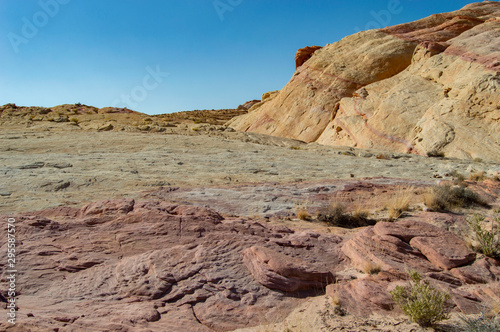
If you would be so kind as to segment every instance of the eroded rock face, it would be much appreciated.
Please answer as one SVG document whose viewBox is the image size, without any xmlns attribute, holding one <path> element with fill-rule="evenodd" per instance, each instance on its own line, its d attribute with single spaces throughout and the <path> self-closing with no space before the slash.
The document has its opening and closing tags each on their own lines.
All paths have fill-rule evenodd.
<svg viewBox="0 0 500 332">
<path fill-rule="evenodd" d="M 63 207 L 15 216 L 18 238 L 23 240 L 18 254 L 20 273 L 17 282 L 19 314 L 18 324 L 27 327 L 36 325 L 38 329 L 64 327 L 73 330 L 118 330 L 129 331 L 141 329 L 156 331 L 225 331 L 250 325 L 258 325 L 290 311 L 307 296 L 310 287 L 324 286 L 333 281 L 332 273 L 345 265 L 346 258 L 340 251 L 341 238 L 334 235 L 295 231 L 285 226 L 272 226 L 241 218 L 224 218 L 215 211 L 201 207 L 168 203 L 164 201 L 135 201 L 128 198 L 90 203 L 80 209 Z M 246 249 L 269 255 L 269 269 L 293 281 L 290 288 L 266 287 L 256 281 L 243 262 L 242 254 Z M 0 248 L 6 251 L 6 239 L 1 239 Z M 1 286 L 2 296 L 7 288 Z M 7 281 L 3 274 L 2 285 Z"/>
<path fill-rule="evenodd" d="M 293 258 L 266 248 L 253 246 L 243 251 L 243 261 L 256 280 L 261 284 L 271 289 L 276 289 L 288 292 L 319 288 L 323 288 L 334 281 L 333 273 L 326 271 L 318 271 L 309 263 L 299 258 Z"/>
<path fill-rule="evenodd" d="M 444 289 L 452 295 L 452 304 L 461 311 L 469 313 L 478 313 L 481 301 L 491 301 L 497 296 L 484 295 L 489 286 L 481 287 L 476 285 L 492 283 L 494 279 L 500 276 L 498 268 L 500 261 L 490 258 L 485 258 L 475 261 L 476 254 L 468 249 L 464 241 L 450 231 L 410 218 L 396 223 L 388 222 L 381 222 L 358 233 L 342 246 L 342 251 L 351 259 L 351 263 L 359 270 L 367 272 L 377 268 L 381 273 L 342 283 L 327 286 L 327 293 L 338 300 L 350 312 L 360 315 L 375 313 L 399 313 L 389 293 L 398 285 L 404 285 L 408 277 L 408 270 L 415 270 L 424 276 L 439 289 Z M 473 292 L 467 285 L 476 284 Z M 432 215 L 427 216 L 432 221 Z"/>
<path fill-rule="evenodd" d="M 233 119 L 228 124 L 238 130 L 262 133 L 331 145 L 344 145 L 365 148 L 375 147 L 394 151 L 424 154 L 436 151 L 443 152 L 446 156 L 462 158 L 481 158 L 487 160 L 500 161 L 499 91 L 500 51 L 498 42 L 500 38 L 500 4 L 492 0 L 469 5 L 458 11 L 436 15 L 414 22 L 378 30 L 361 32 L 316 51 L 308 61 L 299 67 L 290 81 L 275 98 L 258 106 L 253 112 Z"/>
<path fill-rule="evenodd" d="M 342 235 L 290 227 L 286 224 L 260 223 L 248 218 L 224 217 L 213 210 L 199 206 L 174 204 L 163 200 L 137 201 L 130 199 L 117 199 L 90 203 L 81 208 L 59 207 L 15 216 L 17 235 L 20 240 L 18 257 L 22 270 L 17 281 L 19 324 L 27 329 L 36 326 L 38 330 L 58 328 L 99 331 L 111 330 L 190 331 L 226 331 L 246 326 L 259 325 L 285 315 L 308 297 L 320 294 L 325 287 L 328 295 L 337 299 L 349 314 L 368 315 L 372 313 L 400 314 L 389 293 L 394 287 L 406 283 L 408 269 L 417 270 L 438 287 L 449 291 L 453 298 L 450 306 L 466 313 L 477 312 L 482 306 L 497 298 L 496 281 L 500 276 L 500 260 L 475 256 L 460 238 L 444 228 L 454 229 L 465 221 L 456 216 L 436 213 L 422 213 L 397 222 L 384 222 Z M 6 250 L 6 241 L 0 239 L 0 250 Z M 345 190 L 359 189 L 359 185 L 353 185 Z M 373 275 L 368 275 L 369 270 L 381 270 Z M 7 280 L 3 269 L 2 286 Z M 0 300 L 4 301 L 6 294 L 2 290 Z"/>
<path fill-rule="evenodd" d="M 311 58 L 314 53 L 318 50 L 322 48 L 323 47 L 317 46 L 307 46 L 309 47 L 302 48 L 298 50 L 295 56 L 295 60 L 296 68 L 297 68 L 303 65 L 307 60 Z"/>
</svg>

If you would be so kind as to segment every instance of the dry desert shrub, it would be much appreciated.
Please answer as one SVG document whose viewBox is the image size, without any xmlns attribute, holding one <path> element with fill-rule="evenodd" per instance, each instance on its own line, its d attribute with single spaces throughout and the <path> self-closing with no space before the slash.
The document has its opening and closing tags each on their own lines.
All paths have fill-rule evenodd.
<svg viewBox="0 0 500 332">
<path fill-rule="evenodd" d="M 465 179 L 466 179 L 464 175 L 455 170 L 453 170 L 450 174 L 453 178 L 453 184 L 458 185 L 464 185 L 464 183 Z"/>
<path fill-rule="evenodd" d="M 486 173 L 483 171 L 479 172 L 471 173 L 469 176 L 469 180 L 477 182 L 482 181 L 484 181 L 486 178 Z"/>
<path fill-rule="evenodd" d="M 349 228 L 354 228 L 366 226 L 374 224 L 374 222 L 368 219 L 366 214 L 361 211 L 353 213 L 347 213 L 345 204 L 338 203 L 334 203 L 322 209 L 318 212 L 317 219 L 322 222 L 325 222 L 331 226 L 335 226 Z"/>
<path fill-rule="evenodd" d="M 410 187 L 406 189 L 399 187 L 396 192 L 394 196 L 390 201 L 388 205 L 389 213 L 389 219 L 391 220 L 399 218 L 404 212 L 409 210 L 413 191 L 414 191 L 414 187 Z"/>
<path fill-rule="evenodd" d="M 500 258 L 500 217 L 497 217 L 494 221 L 492 219 L 491 230 L 487 230 L 484 224 L 485 218 L 479 214 L 475 214 L 473 217 L 468 219 L 467 221 L 471 229 L 475 235 L 478 245 L 475 249 L 480 252 L 487 256 L 495 258 Z"/>
<path fill-rule="evenodd" d="M 435 149 L 434 150 L 428 151 L 427 154 L 428 157 L 440 158 L 444 158 L 445 157 L 445 153 L 442 151 Z"/>
<path fill-rule="evenodd" d="M 374 263 L 370 261 L 368 263 L 368 261 L 363 264 L 362 271 L 366 274 L 375 275 L 373 274 L 378 274 L 381 270 L 381 265 L 377 263 Z"/>
<path fill-rule="evenodd" d="M 500 316 L 498 312 L 493 315 L 486 314 L 484 311 L 477 315 L 467 315 L 459 314 L 459 324 L 453 326 L 455 331 L 468 332 L 496 332 L 500 331 Z"/>
<path fill-rule="evenodd" d="M 376 156 L 376 159 L 383 160 L 389 160 L 392 158 L 389 155 L 385 154 L 380 154 Z"/>
<path fill-rule="evenodd" d="M 486 207 L 490 206 L 481 196 L 469 189 L 462 186 L 452 186 L 448 184 L 441 186 L 432 186 L 428 192 L 424 194 L 424 204 L 432 211 L 448 211 L 458 207 L 469 207 L 475 205 Z"/>
<path fill-rule="evenodd" d="M 305 221 L 310 221 L 312 217 L 311 216 L 305 207 L 301 205 L 297 205 L 296 208 L 296 214 L 298 219 Z"/>
</svg>

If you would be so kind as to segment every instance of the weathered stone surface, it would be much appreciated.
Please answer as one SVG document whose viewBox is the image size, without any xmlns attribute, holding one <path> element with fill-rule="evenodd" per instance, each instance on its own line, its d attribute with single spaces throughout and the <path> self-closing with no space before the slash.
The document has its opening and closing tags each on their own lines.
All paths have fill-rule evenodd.
<svg viewBox="0 0 500 332">
<path fill-rule="evenodd" d="M 414 248 L 402 240 L 390 235 L 377 235 L 374 231 L 374 227 L 368 227 L 354 236 L 342 246 L 342 250 L 351 260 L 353 265 L 361 271 L 365 270 L 367 266 L 373 265 L 375 266 L 379 265 L 382 270 L 391 271 L 403 271 L 409 268 L 416 270 L 422 273 L 441 270 L 427 260 L 418 249 Z"/>
<path fill-rule="evenodd" d="M 314 53 L 318 50 L 322 48 L 323 47 L 317 46 L 307 46 L 309 47 L 302 48 L 298 50 L 295 56 L 295 60 L 296 68 L 297 68 L 303 65 L 307 60 L 311 58 Z"/>
<path fill-rule="evenodd" d="M 396 237 L 408 243 L 415 237 L 444 237 L 449 233 L 438 227 L 431 225 L 428 223 L 416 221 L 411 219 L 407 220 L 401 220 L 396 223 L 388 222 L 380 222 L 375 225 L 373 229 L 374 232 L 379 235 L 384 236 L 386 235 Z"/>
<path fill-rule="evenodd" d="M 215 211 L 198 206 L 174 204 L 163 201 L 137 201 L 130 199 L 116 199 L 90 203 L 79 209 L 63 207 L 16 215 L 17 236 L 22 239 L 21 250 L 17 255 L 24 271 L 18 275 L 17 285 L 19 313 L 19 324 L 37 324 L 40 329 L 64 327 L 74 330 L 137 330 L 141 328 L 157 331 L 192 331 L 227 330 L 263 323 L 274 315 L 284 315 L 316 290 L 307 291 L 312 287 L 323 287 L 333 280 L 332 272 L 345 268 L 345 257 L 338 248 L 342 241 L 339 236 L 294 230 L 288 227 L 267 225 L 243 218 L 224 218 Z M 291 295 L 263 286 L 255 279 L 242 262 L 242 253 L 249 248 L 270 258 L 265 262 L 270 271 L 291 281 Z M 6 251 L 6 239 L 0 239 L 0 249 Z M 295 291 L 300 291 L 304 298 L 297 297 Z M 262 312 L 269 314 L 268 318 L 262 318 Z M 6 281 L 3 269 L 2 284 Z"/>
<path fill-rule="evenodd" d="M 498 120 L 500 53 L 498 46 L 498 32 L 500 4 L 492 0 L 468 5 L 459 11 L 431 16 L 418 21 L 387 28 L 357 33 L 317 51 L 306 63 L 299 67 L 290 81 L 275 98 L 258 106 L 253 112 L 233 119 L 228 124 L 238 130 L 263 133 L 330 145 L 369 148 L 375 147 L 392 151 L 411 152 L 424 155 L 433 151 L 439 151 L 451 157 L 500 161 L 500 129 Z"/>
<path fill-rule="evenodd" d="M 395 309 L 395 304 L 389 292 L 394 287 L 391 282 L 400 281 L 402 276 L 401 274 L 394 274 L 387 272 L 382 272 L 377 275 L 370 275 L 363 278 L 354 280 L 346 284 L 335 284 L 327 286 L 326 292 L 331 297 L 339 300 L 341 306 L 348 309 L 350 313 L 356 315 L 369 315 L 374 312 L 389 312 Z"/>
<path fill-rule="evenodd" d="M 492 258 L 484 258 L 476 261 L 471 265 L 464 266 L 451 269 L 450 271 L 454 276 L 458 278 L 463 282 L 469 284 L 485 283 L 494 282 L 500 273 L 500 262 Z"/>
<path fill-rule="evenodd" d="M 262 101 L 260 100 L 252 100 L 238 106 L 238 110 L 248 110 L 253 106 L 258 103 Z"/>
<path fill-rule="evenodd" d="M 376 225 L 362 230 L 344 244 L 341 249 L 351 260 L 351 264 L 358 269 L 367 273 L 375 268 L 383 270 L 376 276 L 368 276 L 351 281 L 343 280 L 338 284 L 328 286 L 327 291 L 329 295 L 338 299 L 345 306 L 348 312 L 365 315 L 369 313 L 387 313 L 392 310 L 393 303 L 389 293 L 396 285 L 402 285 L 407 277 L 408 270 L 415 270 L 419 272 L 438 288 L 451 293 L 454 305 L 464 312 L 475 313 L 482 300 L 467 293 L 465 284 L 492 283 L 500 274 L 496 267 L 500 264 L 497 260 L 489 258 L 483 259 L 466 266 L 460 266 L 473 262 L 476 255 L 468 249 L 464 242 L 455 234 L 424 222 L 410 219 L 393 223 L 380 222 Z M 439 220 L 443 217 L 431 214 L 426 217 L 431 221 L 433 217 Z"/>
<path fill-rule="evenodd" d="M 450 232 L 448 235 L 437 237 L 415 237 L 410 241 L 410 245 L 415 248 L 416 248 L 425 255 L 428 260 L 436 266 L 445 269 L 450 269 L 470 263 L 475 260 L 475 253 L 473 252 L 467 247 L 465 242 Z"/>
<path fill-rule="evenodd" d="M 392 236 L 401 239 L 420 252 L 434 265 L 439 268 L 448 269 L 467 264 L 475 259 L 475 254 L 467 247 L 465 242 L 452 233 L 430 224 L 412 220 L 408 220 L 395 223 L 381 222 L 374 226 L 374 232 L 382 236 Z"/>
<path fill-rule="evenodd" d="M 326 271 L 319 271 L 310 264 L 301 259 L 287 256 L 276 252 L 267 248 L 254 246 L 243 251 L 243 261 L 248 269 L 259 283 L 271 289 L 276 289 L 288 292 L 318 288 L 323 288 L 334 281 L 333 273 Z"/>
</svg>

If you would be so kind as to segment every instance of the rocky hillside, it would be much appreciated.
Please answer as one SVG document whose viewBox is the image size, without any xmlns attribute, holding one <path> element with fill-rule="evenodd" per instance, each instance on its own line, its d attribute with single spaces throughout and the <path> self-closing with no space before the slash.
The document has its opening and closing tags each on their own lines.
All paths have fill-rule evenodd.
<svg viewBox="0 0 500 332">
<path fill-rule="evenodd" d="M 65 104 L 49 108 L 32 106 L 33 107 L 19 106 L 12 104 L 0 105 L 0 128 L 15 128 L 48 129 L 79 130 L 118 131 L 138 131 L 165 132 L 167 128 L 175 128 L 179 125 L 200 124 L 221 125 L 236 116 L 246 114 L 249 108 L 258 101 L 250 101 L 234 109 L 208 110 L 198 110 L 156 115 L 150 115 L 138 112 L 125 108 L 106 107 L 102 108 L 80 104 Z"/>
<path fill-rule="evenodd" d="M 262 102 L 251 108 L 248 114 L 237 117 L 228 123 L 233 129 L 274 135 L 329 145 L 339 145 L 363 148 L 380 148 L 392 151 L 439 155 L 468 159 L 480 158 L 500 162 L 500 3 L 491 0 L 469 5 L 455 12 L 438 14 L 413 22 L 383 29 L 360 32 L 317 50 L 304 63 L 304 55 L 311 53 L 299 50 L 296 63 L 298 67 L 289 83 L 280 91 L 264 94 Z"/>
</svg>

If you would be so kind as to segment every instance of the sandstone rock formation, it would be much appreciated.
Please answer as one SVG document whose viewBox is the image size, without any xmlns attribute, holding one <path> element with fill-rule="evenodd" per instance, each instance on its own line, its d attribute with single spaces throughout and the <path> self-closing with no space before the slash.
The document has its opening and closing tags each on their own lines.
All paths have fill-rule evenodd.
<svg viewBox="0 0 500 332">
<path fill-rule="evenodd" d="M 500 275 L 500 260 L 474 253 L 466 246 L 463 237 L 467 227 L 464 216 L 421 211 L 396 222 L 381 222 L 361 230 L 349 230 L 312 223 L 298 224 L 288 219 L 273 220 L 237 216 L 247 214 L 248 202 L 259 201 L 268 206 L 265 211 L 276 211 L 273 219 L 279 218 L 278 210 L 289 204 L 288 197 L 301 197 L 325 204 L 333 200 L 346 202 L 362 197 L 365 207 L 390 197 L 398 184 L 377 183 L 382 179 L 372 179 L 365 182 L 356 181 L 288 184 L 260 184 L 253 189 L 265 197 L 255 196 L 247 185 L 221 188 L 189 189 L 166 187 L 145 192 L 142 199 L 121 198 L 92 202 L 78 208 L 62 204 L 54 208 L 8 216 L 15 218 L 20 250 L 17 254 L 20 272 L 17 280 L 18 328 L 40 331 L 57 329 L 75 331 L 141 330 L 158 331 L 224 331 L 276 321 L 310 298 L 326 293 L 337 300 L 348 315 L 368 315 L 372 313 L 400 314 L 389 293 L 396 285 L 404 284 L 410 268 L 419 271 L 434 284 L 452 294 L 451 309 L 469 314 L 500 299 L 497 282 Z M 482 189 L 488 200 L 498 206 L 500 182 L 486 181 L 480 185 L 470 184 L 470 188 Z M 53 167 L 63 170 L 75 168 L 67 164 L 32 163 L 25 168 L 30 171 Z M 0 263 L 0 301 L 5 302 L 6 268 Z M 6 252 L 7 240 L 0 238 L 0 250 Z M 379 268 L 381 272 L 371 275 L 365 272 Z M 0 331 L 8 325 L 0 323 Z M 236 196 L 234 203 L 227 196 Z M 170 200 L 190 203 L 170 203 Z M 202 206 L 216 207 L 217 211 Z"/>
<path fill-rule="evenodd" d="M 239 105 L 237 109 L 240 110 L 248 110 L 253 106 L 258 103 L 262 101 L 260 100 L 252 100 L 240 105 Z"/>
<path fill-rule="evenodd" d="M 243 252 L 243 261 L 256 280 L 261 284 L 271 289 L 276 289 L 288 292 L 318 288 L 323 288 L 334 281 L 332 273 L 328 271 L 317 271 L 307 262 L 298 258 L 292 258 L 269 249 L 254 246 L 247 249 Z"/>
<path fill-rule="evenodd" d="M 469 249 L 465 242 L 454 234 L 439 227 L 410 218 L 396 223 L 381 222 L 358 233 L 342 246 L 342 250 L 359 270 L 380 269 L 380 273 L 353 280 L 349 282 L 329 285 L 326 290 L 329 295 L 336 298 L 352 313 L 363 315 L 374 313 L 391 313 L 398 312 L 389 292 L 397 285 L 403 284 L 409 270 L 418 271 L 439 288 L 448 291 L 452 296 L 453 305 L 462 312 L 477 313 L 481 311 L 481 302 L 490 303 L 500 300 L 500 293 L 490 294 L 488 290 L 495 287 L 494 281 L 499 275 L 500 260 L 491 258 L 481 258 L 475 262 L 476 254 Z M 488 283 L 490 286 L 482 287 L 477 285 Z M 469 285 L 476 285 L 472 289 Z"/>
<path fill-rule="evenodd" d="M 376 147 L 392 151 L 409 152 L 425 155 L 431 153 L 442 153 L 446 156 L 470 159 L 475 157 L 500 162 L 500 73 L 500 20 L 500 4 L 493 0 L 468 5 L 455 12 L 434 15 L 418 21 L 378 30 L 360 32 L 316 51 L 313 56 L 299 67 L 288 84 L 276 95 L 251 109 L 249 113 L 232 120 L 227 124 L 238 130 L 269 134 L 329 145 L 344 145 L 362 148 Z"/>
<path fill-rule="evenodd" d="M 297 68 L 303 65 L 307 60 L 311 58 L 314 53 L 318 50 L 322 48 L 322 47 L 318 46 L 314 46 L 308 47 L 310 46 L 303 48 L 302 48 L 298 50 L 295 56 L 295 60 L 296 68 Z"/>
<path fill-rule="evenodd" d="M 129 331 L 143 329 L 158 331 L 226 331 L 245 326 L 258 324 L 286 314 L 306 296 L 316 294 L 317 290 L 307 291 L 312 287 L 324 286 L 333 281 L 331 272 L 344 266 L 345 257 L 338 249 L 341 238 L 335 235 L 297 232 L 284 226 L 268 226 L 252 220 L 237 218 L 224 218 L 215 211 L 201 207 L 173 204 L 162 201 L 135 201 L 127 198 L 90 203 L 81 208 L 59 207 L 37 212 L 16 215 L 20 251 L 17 255 L 21 272 L 17 281 L 19 315 L 17 327 L 58 328 L 98 331 L 111 330 Z M 243 262 L 242 254 L 245 250 L 270 254 L 269 266 L 277 272 L 297 282 L 296 287 L 284 288 L 288 293 L 267 288 L 256 281 Z M 5 269 L 2 263 L 1 293 L 5 297 Z M 307 243 L 307 246 L 279 245 L 291 242 Z M 0 243 L 0 248 L 6 252 L 7 243 L 4 237 Z M 304 260 L 308 264 L 299 266 L 296 262 Z M 7 326 L 1 322 L 0 330 Z"/>
<path fill-rule="evenodd" d="M 0 107 L 0 126 L 4 128 L 8 127 L 13 128 L 25 127 L 39 129 L 50 129 L 56 127 L 60 129 L 78 131 L 76 130 L 122 131 L 165 132 L 167 128 L 176 128 L 181 124 L 200 124 L 221 125 L 236 116 L 246 114 L 248 109 L 260 101 L 254 100 L 241 105 L 238 109 L 204 110 L 198 110 L 156 115 L 149 115 L 124 108 L 107 107 L 101 108 L 79 104 L 67 104 L 51 107 L 34 107 L 18 106 L 14 104 L 7 104 Z"/>
</svg>

